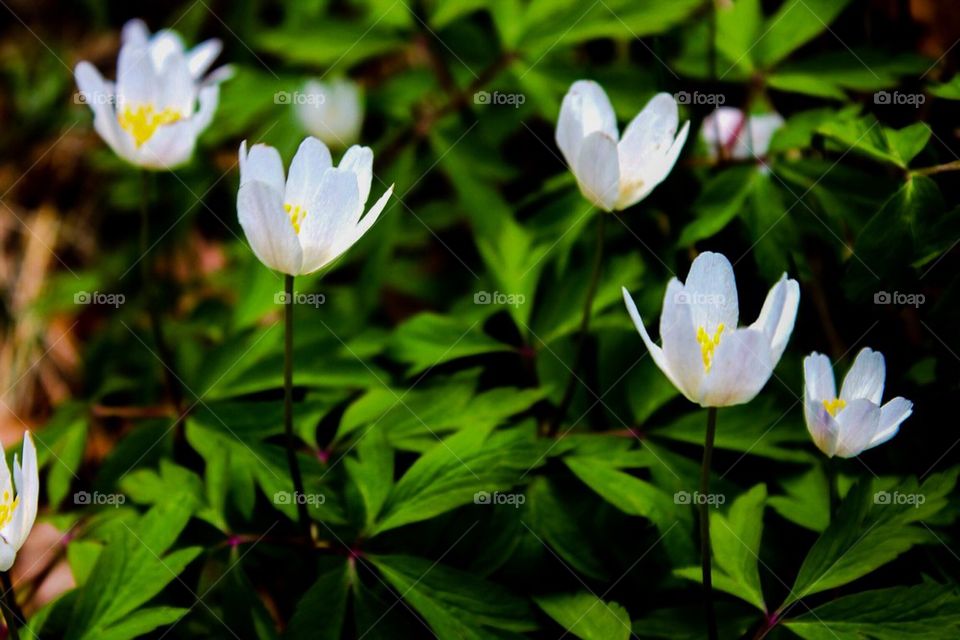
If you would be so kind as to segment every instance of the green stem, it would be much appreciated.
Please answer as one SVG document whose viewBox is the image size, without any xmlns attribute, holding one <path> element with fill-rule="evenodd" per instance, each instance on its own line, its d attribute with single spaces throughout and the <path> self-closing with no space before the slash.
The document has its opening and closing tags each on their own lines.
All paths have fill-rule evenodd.
<svg viewBox="0 0 960 640">
<path fill-rule="evenodd" d="M 936 174 L 949 171 L 960 170 L 960 160 L 957 160 L 934 166 L 916 169 L 910 171 L 911 174 L 924 176 Z"/>
<path fill-rule="evenodd" d="M 830 521 L 833 522 L 840 504 L 839 489 L 839 479 L 836 459 L 832 458 L 828 458 L 826 462 L 826 472 L 828 485 L 829 509 Z"/>
<path fill-rule="evenodd" d="M 146 170 L 141 170 L 140 217 L 140 265 L 142 285 L 146 301 L 150 331 L 162 368 L 162 373 L 165 389 L 170 400 L 177 410 L 178 414 L 183 411 L 183 397 L 178 377 L 176 376 L 172 353 L 168 347 L 163 335 L 159 309 L 155 295 L 156 289 L 152 283 L 151 264 L 146 255 L 150 251 L 149 236 L 149 202 L 151 191 L 150 173 Z"/>
<path fill-rule="evenodd" d="M 586 339 L 592 314 L 593 303 L 597 290 L 602 269 L 606 213 L 601 211 L 598 216 L 596 243 L 593 265 L 578 333 L 574 360 L 569 379 L 554 419 L 549 425 L 547 431 L 548 435 L 555 436 L 564 417 L 567 412 L 572 401 L 578 380 L 576 372 L 580 368 L 584 355 Z"/>
<path fill-rule="evenodd" d="M 18 628 L 21 623 L 25 622 L 25 618 L 22 611 L 18 605 L 10 576 L 9 571 L 0 572 L 2 579 L 3 596 L 0 602 L 2 606 L 4 618 L 7 624 L 8 633 L 11 640 L 19 640 L 19 633 Z"/>
<path fill-rule="evenodd" d="M 708 495 L 712 454 L 714 445 L 718 409 L 710 406 L 707 413 L 707 423 L 700 479 L 698 507 L 699 512 L 700 530 L 702 581 L 703 585 L 708 634 L 709 640 L 717 640 L 718 636 L 716 618 L 713 601 L 710 532 Z"/>
<path fill-rule="evenodd" d="M 307 539 L 311 539 L 311 530 L 302 476 L 296 454 L 296 444 L 293 428 L 293 320 L 294 298 L 294 276 L 285 274 L 285 305 L 284 309 L 285 327 L 284 390 L 284 423 L 288 463 L 294 488 L 294 501 L 297 506 L 298 517 L 300 526 L 304 529 Z"/>
</svg>

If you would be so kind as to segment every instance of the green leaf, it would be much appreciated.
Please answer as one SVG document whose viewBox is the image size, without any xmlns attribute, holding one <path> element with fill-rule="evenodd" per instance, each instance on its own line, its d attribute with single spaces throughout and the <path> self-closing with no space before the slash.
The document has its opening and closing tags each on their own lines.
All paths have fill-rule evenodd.
<svg viewBox="0 0 960 640">
<path fill-rule="evenodd" d="M 762 520 L 767 488 L 761 484 L 735 499 L 726 515 L 716 511 L 710 511 L 710 535 L 715 565 L 713 575 L 714 587 L 740 598 L 763 611 L 767 611 L 762 591 L 758 565 L 763 524 Z M 677 570 L 676 574 L 698 582 L 702 580 L 701 567 L 688 567 Z"/>
<path fill-rule="evenodd" d="M 960 597 L 955 586 L 927 582 L 917 586 L 900 586 L 848 595 L 820 606 L 798 617 L 786 621 L 782 624 L 806 640 L 929 640 L 960 636 Z"/>
<path fill-rule="evenodd" d="M 276 55 L 288 61 L 323 66 L 337 64 L 347 67 L 369 58 L 402 46 L 403 41 L 382 28 L 368 27 L 357 21 L 340 21 L 327 18 L 310 25 L 309 29 L 284 28 L 260 33 L 255 40 L 255 45 L 259 50 Z"/>
<path fill-rule="evenodd" d="M 716 44 L 719 51 L 726 57 L 730 64 L 746 73 L 754 71 L 753 54 L 754 46 L 757 41 L 763 19 L 762 8 L 759 0 L 738 0 L 734 2 L 715 5 L 716 17 Z"/>
<path fill-rule="evenodd" d="M 492 630 L 523 632 L 535 629 L 529 609 L 525 603 L 494 584 L 470 574 L 424 559 L 401 555 L 372 555 L 367 557 L 390 584 L 427 622 L 438 637 L 468 640 L 487 640 L 494 637 Z"/>
<path fill-rule="evenodd" d="M 762 36 L 756 44 L 756 57 L 761 67 L 770 69 L 785 58 L 793 51 L 814 38 L 829 28 L 830 24 L 852 0 L 786 0 L 776 12 L 767 19 L 761 30 Z"/>
<path fill-rule="evenodd" d="M 627 611 L 615 602 L 605 602 L 591 593 L 579 592 L 570 594 L 556 594 L 534 598 L 538 606 L 565 629 L 582 640 L 626 640 L 631 637 L 631 622 Z"/>
<path fill-rule="evenodd" d="M 748 195 L 759 173 L 754 166 L 735 166 L 720 172 L 708 179 L 693 206 L 693 210 L 696 218 L 684 228 L 678 241 L 678 245 L 687 246 L 703 239 L 711 237 L 720 231 L 739 214 Z"/>
<path fill-rule="evenodd" d="M 323 572 L 297 603 L 296 608 L 283 637 L 290 640 L 339 640 L 345 617 L 349 584 L 346 559 L 336 559 L 335 566 Z"/>
<path fill-rule="evenodd" d="M 805 558 L 785 606 L 809 595 L 847 584 L 886 564 L 917 544 L 936 541 L 936 537 L 926 528 L 911 524 L 934 515 L 947 505 L 946 497 L 955 485 L 958 473 L 956 469 L 950 472 L 931 475 L 921 487 L 912 479 L 898 486 L 894 489 L 903 495 L 922 495 L 924 499 L 922 505 L 890 503 L 886 505 L 875 491 L 887 491 L 883 484 L 860 480 L 848 493 L 836 518 L 815 543 Z"/>
<path fill-rule="evenodd" d="M 407 374 L 412 375 L 442 363 L 469 356 L 494 352 L 512 351 L 510 346 L 491 338 L 484 333 L 480 323 L 429 313 L 423 313 L 415 316 L 396 329 L 390 341 L 389 352 L 391 356 L 410 365 L 410 369 Z"/>
<path fill-rule="evenodd" d="M 403 525 L 428 519 L 455 508 L 475 501 L 477 493 L 506 490 L 519 483 L 530 470 L 544 463 L 546 445 L 536 437 L 534 431 L 523 426 L 491 434 L 492 425 L 476 424 L 439 442 L 412 465 L 394 487 L 383 508 L 373 532 L 377 534 Z"/>
<path fill-rule="evenodd" d="M 153 607 L 139 610 L 126 617 L 123 621 L 111 627 L 97 636 L 99 640 L 127 640 L 144 637 L 157 628 L 175 623 L 191 610 L 186 608 L 166 607 Z"/>
<path fill-rule="evenodd" d="M 345 460 L 347 471 L 360 494 L 364 505 L 365 526 L 369 528 L 373 525 L 378 514 L 392 489 L 394 477 L 394 454 L 381 430 L 371 429 L 360 440 L 355 448 L 358 454 L 357 458 L 349 457 Z"/>
<path fill-rule="evenodd" d="M 912 159 L 925 147 L 932 133 L 929 127 L 922 121 L 899 130 L 888 128 L 881 125 L 871 116 L 858 118 L 830 120 L 821 125 L 818 132 L 839 143 L 841 152 L 851 149 L 868 157 L 906 169 Z"/>
<path fill-rule="evenodd" d="M 829 489 L 827 477 L 821 465 L 815 465 L 802 475 L 787 477 L 780 482 L 787 494 L 782 496 L 772 496 L 767 499 L 767 503 L 784 518 L 802 527 L 821 533 L 827 528 L 830 522 Z"/>
</svg>

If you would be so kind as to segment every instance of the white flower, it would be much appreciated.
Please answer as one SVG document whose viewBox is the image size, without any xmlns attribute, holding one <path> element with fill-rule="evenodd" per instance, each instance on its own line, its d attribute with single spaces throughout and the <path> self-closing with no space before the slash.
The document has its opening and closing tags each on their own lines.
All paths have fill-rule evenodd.
<svg viewBox="0 0 960 640">
<path fill-rule="evenodd" d="M 187 52 L 178 34 L 168 30 L 159 31 L 151 37 L 143 21 L 133 20 L 124 25 L 117 67 L 117 84 L 105 80 L 91 63 L 82 60 L 75 68 L 75 77 L 83 100 L 89 104 L 94 114 L 94 128 L 116 154 L 137 166 L 152 169 L 169 169 L 187 162 L 192 154 L 199 134 L 210 124 L 219 100 L 219 83 L 230 75 L 229 67 L 222 67 L 204 79 L 203 77 L 222 47 L 219 40 L 209 40 Z"/>
<path fill-rule="evenodd" d="M 897 434 L 900 424 L 912 414 L 912 402 L 897 396 L 880 407 L 885 380 L 885 362 L 882 354 L 866 348 L 860 351 L 844 379 L 839 397 L 829 357 L 814 352 L 804 359 L 805 396 L 804 401 L 804 416 L 809 431 L 817 447 L 828 456 L 853 457 L 890 439 Z"/>
<path fill-rule="evenodd" d="M 750 327 L 738 328 L 739 312 L 736 285 L 731 263 L 721 254 L 704 252 L 694 260 L 685 284 L 673 277 L 667 286 L 660 323 L 661 348 L 651 341 L 634 302 L 624 287 L 623 296 L 631 317 L 656 364 L 687 399 L 707 408 L 743 404 L 754 398 L 768 380 L 782 355 L 794 326 L 799 300 L 799 284 L 784 275 L 768 294 L 757 320 Z"/>
<path fill-rule="evenodd" d="M 662 92 L 654 96 L 628 126 L 620 139 L 615 113 L 607 96 L 601 87 L 593 81 L 579 80 L 572 85 L 562 103 L 556 131 L 556 141 L 585 198 L 604 211 L 621 210 L 633 205 L 648 195 L 670 173 L 688 136 L 689 122 L 685 123 L 678 136 L 678 105 L 671 95 Z"/>
<path fill-rule="evenodd" d="M 10 470 L 4 457 L 0 462 L 0 571 L 8 571 L 14 563 L 16 555 L 26 540 L 34 524 L 38 507 L 39 483 L 36 450 L 30 434 L 26 432 L 23 437 L 22 452 L 22 467 L 15 453 L 14 459 L 12 484 Z M 0 446 L 0 456 L 4 455 Z"/>
<path fill-rule="evenodd" d="M 741 110 L 731 107 L 721 107 L 706 117 L 702 125 L 701 136 L 708 146 L 711 157 L 715 157 L 717 144 L 723 148 L 727 156 L 734 159 L 745 160 L 764 156 L 767 152 L 774 133 L 784 125 L 784 119 L 777 113 L 760 114 L 748 116 Z"/>
<path fill-rule="evenodd" d="M 328 83 L 312 80 L 305 84 L 302 95 L 298 95 L 295 104 L 296 115 L 307 132 L 318 138 L 331 147 L 344 148 L 358 140 L 363 120 L 364 110 L 360 89 L 354 82 L 344 79 L 337 79 Z"/>
<path fill-rule="evenodd" d="M 361 220 L 371 188 L 373 153 L 369 147 L 353 146 L 346 151 L 338 167 L 333 167 L 329 149 L 320 141 L 309 136 L 301 144 L 290 165 L 289 175 L 285 178 L 280 155 L 273 147 L 257 144 L 247 153 L 246 140 L 241 144 L 239 160 L 241 181 L 237 199 L 239 221 L 255 254 L 266 266 L 289 275 L 301 275 L 313 272 L 327 265 L 352 246 L 376 221 L 393 190 L 392 184 Z"/>
</svg>

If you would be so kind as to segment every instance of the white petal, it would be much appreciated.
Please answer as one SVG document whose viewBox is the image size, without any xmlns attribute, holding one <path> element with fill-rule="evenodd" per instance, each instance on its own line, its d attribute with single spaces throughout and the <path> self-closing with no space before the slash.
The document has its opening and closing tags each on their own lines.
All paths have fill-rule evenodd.
<svg viewBox="0 0 960 640">
<path fill-rule="evenodd" d="M 556 142 L 572 171 L 580 155 L 580 146 L 585 138 L 593 132 L 602 131 L 615 141 L 619 138 L 616 122 L 616 117 L 608 98 L 602 88 L 597 83 L 587 80 L 579 80 L 574 83 L 568 91 L 562 102 L 556 130 Z"/>
<path fill-rule="evenodd" d="M 285 202 L 305 208 L 310 204 L 320 186 L 323 173 L 332 166 L 332 162 L 330 153 L 326 146 L 318 139 L 311 137 L 306 137 L 301 143 L 291 163 L 287 179 L 285 193 Z"/>
<path fill-rule="evenodd" d="M 633 205 L 644 198 L 658 185 L 665 180 L 674 166 L 681 152 L 689 132 L 690 123 L 686 122 L 677 137 L 664 151 L 659 151 L 645 156 L 639 164 L 624 166 L 626 159 L 631 152 L 625 149 L 620 150 L 621 172 L 621 190 L 616 209 L 623 209 Z"/>
<path fill-rule="evenodd" d="M 158 90 L 160 85 L 147 47 L 135 44 L 124 44 L 120 50 L 117 66 L 117 113 L 123 113 L 126 107 L 136 108 L 146 105 L 153 105 L 157 104 Z"/>
<path fill-rule="evenodd" d="M 355 241 L 361 237 L 369 230 L 379 217 L 386 205 L 394 190 L 394 184 L 390 186 L 359 222 L 356 226 L 355 231 Z"/>
<path fill-rule="evenodd" d="M 368 147 L 355 145 L 349 148 L 344 154 L 338 166 L 341 169 L 353 171 L 356 174 L 359 192 L 360 213 L 365 204 L 369 196 L 372 180 L 373 151 Z"/>
<path fill-rule="evenodd" d="M 822 401 L 807 396 L 804 400 L 804 417 L 807 428 L 816 446 L 829 457 L 833 457 L 836 453 L 839 433 L 839 427 L 834 419 L 826 409 Z"/>
<path fill-rule="evenodd" d="M 695 257 L 684 285 L 685 301 L 690 307 L 694 328 L 702 327 L 712 336 L 721 322 L 729 332 L 738 327 L 738 295 L 732 266 L 728 259 L 720 253 L 704 252 Z"/>
<path fill-rule="evenodd" d="M 29 432 L 24 434 L 23 445 L 23 462 L 22 467 L 17 474 L 17 489 L 18 503 L 13 515 L 12 521 L 16 526 L 16 538 L 9 540 L 16 550 L 20 549 L 27 538 L 35 522 L 38 507 L 39 487 L 38 468 L 36 450 Z"/>
<path fill-rule="evenodd" d="M 121 34 L 121 40 L 122 44 L 131 43 L 141 45 L 146 45 L 150 37 L 150 31 L 142 19 L 131 19 L 124 24 Z"/>
<path fill-rule="evenodd" d="M 794 326 L 799 303 L 799 284 L 794 280 L 788 279 L 785 273 L 769 292 L 757 320 L 750 327 L 762 331 L 767 335 L 770 344 L 774 363 L 778 362 L 785 349 Z"/>
<path fill-rule="evenodd" d="M 171 55 L 185 57 L 185 48 L 182 40 L 177 32 L 167 29 L 163 29 L 154 34 L 150 39 L 149 44 L 149 50 L 154 65 L 156 69 L 161 69 L 166 63 Z"/>
<path fill-rule="evenodd" d="M 14 564 L 16 557 L 16 551 L 13 546 L 7 543 L 0 537 L 0 571 L 8 571 Z"/>
<path fill-rule="evenodd" d="M 256 144 L 246 153 L 246 140 L 241 144 L 240 155 L 240 182 L 241 186 L 250 181 L 259 181 L 267 184 L 277 192 L 283 198 L 285 191 L 285 182 L 283 165 L 280 155 L 275 148 L 262 144 Z"/>
<path fill-rule="evenodd" d="M 218 39 L 210 39 L 194 47 L 187 55 L 189 71 L 195 80 L 199 80 L 209 68 L 222 50 L 222 42 Z"/>
<path fill-rule="evenodd" d="M 106 82 L 94 66 L 84 60 L 78 64 L 75 70 L 75 76 L 78 87 L 84 99 L 90 106 L 94 114 L 94 128 L 112 150 L 125 159 L 130 160 L 132 151 L 129 138 L 120 128 L 113 102 L 116 98 L 113 86 Z"/>
<path fill-rule="evenodd" d="M 251 248 L 260 261 L 274 270 L 291 275 L 299 275 L 303 257 L 299 241 L 289 217 L 284 210 L 282 198 L 279 192 L 265 183 L 255 180 L 250 180 L 240 186 L 237 199 L 238 217 Z"/>
<path fill-rule="evenodd" d="M 708 115 L 702 123 L 701 136 L 710 149 L 714 150 L 718 144 L 723 147 L 729 149 L 745 126 L 746 122 L 746 115 L 739 109 L 732 107 L 720 107 Z"/>
<path fill-rule="evenodd" d="M 836 388 L 834 375 L 829 358 L 822 354 L 815 352 L 807 356 L 803 361 L 804 375 L 805 397 L 820 404 L 825 400 L 833 400 L 836 396 Z"/>
<path fill-rule="evenodd" d="M 190 74 L 186 60 L 182 53 L 174 51 L 169 54 L 162 65 L 158 67 L 158 78 L 159 88 L 156 101 L 154 105 L 157 110 L 171 109 L 185 118 L 192 117 L 195 106 L 197 86 Z"/>
<path fill-rule="evenodd" d="M 864 348 L 858 354 L 851 368 L 844 379 L 841 389 L 840 397 L 848 403 L 855 399 L 864 398 L 869 400 L 876 405 L 880 405 L 885 379 L 885 364 L 883 355 L 868 348 Z"/>
<path fill-rule="evenodd" d="M 854 457 L 870 446 L 870 442 L 879 427 L 880 408 L 868 399 L 860 398 L 851 401 L 839 412 L 835 418 L 839 428 L 836 455 L 846 458 Z"/>
<path fill-rule="evenodd" d="M 197 112 L 190 118 L 196 135 L 200 134 L 208 127 L 212 120 L 217 108 L 219 99 L 219 85 L 206 85 L 201 88 L 198 95 L 199 108 Z"/>
<path fill-rule="evenodd" d="M 897 397 L 892 399 L 882 406 L 879 422 L 878 429 L 870 442 L 871 447 L 884 443 L 896 435 L 902 422 L 912 415 L 912 410 L 913 406 L 912 402 L 901 397 Z"/>
<path fill-rule="evenodd" d="M 310 273 L 323 267 L 336 258 L 343 249 L 337 241 L 352 230 L 352 219 L 358 205 L 358 190 L 356 176 L 352 171 L 330 168 L 323 174 L 318 191 L 312 201 L 308 204 L 306 216 L 301 225 L 300 241 L 304 252 L 302 273 Z"/>
<path fill-rule="evenodd" d="M 706 375 L 702 384 L 699 401 L 703 407 L 718 407 L 742 404 L 750 401 L 757 395 L 770 378 L 773 368 L 769 344 L 763 333 L 752 329 L 743 328 L 723 332 L 720 342 L 713 354 L 710 370 Z"/>
<path fill-rule="evenodd" d="M 581 191 L 585 198 L 596 206 L 606 211 L 611 211 L 618 198 L 620 186 L 619 166 L 615 140 L 604 132 L 594 132 L 585 138 L 580 147 L 580 152 L 573 169 Z"/>
<path fill-rule="evenodd" d="M 10 470 L 6 462 L 5 453 L 1 443 L 0 446 L 0 496 L 1 498 L 4 492 L 9 491 L 12 499 L 14 486 L 11 481 L 11 477 Z"/>
<path fill-rule="evenodd" d="M 775 132 L 783 126 L 784 122 L 783 118 L 777 113 L 766 114 L 750 116 L 746 122 L 742 134 L 737 140 L 732 154 L 733 158 L 749 159 L 766 155 Z"/>
<path fill-rule="evenodd" d="M 669 365 L 665 357 L 661 348 L 652 341 L 645 327 L 639 312 L 632 298 L 626 288 L 622 288 L 622 294 L 629 314 L 643 341 L 651 355 L 655 364 L 679 390 L 680 386 L 670 370 Z"/>
<path fill-rule="evenodd" d="M 667 285 L 659 327 L 663 352 L 677 387 L 687 398 L 694 402 L 698 401 L 700 390 L 705 373 L 700 346 L 696 339 L 696 330 L 693 324 L 690 305 L 683 302 L 684 287 L 675 277 Z"/>
</svg>

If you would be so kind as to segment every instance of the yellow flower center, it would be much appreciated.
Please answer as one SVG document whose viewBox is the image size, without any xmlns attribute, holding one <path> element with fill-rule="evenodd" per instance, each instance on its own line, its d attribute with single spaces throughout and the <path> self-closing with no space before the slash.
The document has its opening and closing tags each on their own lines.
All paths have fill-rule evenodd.
<svg viewBox="0 0 960 640">
<path fill-rule="evenodd" d="M 19 496 L 15 499 L 13 499 L 9 490 L 5 490 L 0 501 L 0 528 L 5 527 L 12 519 L 15 510 L 19 500 Z"/>
<path fill-rule="evenodd" d="M 715 334 L 711 337 L 702 326 L 698 328 L 696 338 L 701 348 L 701 353 L 704 367 L 707 372 L 710 370 L 714 353 L 721 340 L 721 335 L 725 327 L 724 323 L 720 323 L 717 327 Z"/>
<path fill-rule="evenodd" d="M 844 409 L 847 404 L 845 400 L 838 398 L 828 400 L 824 400 L 823 404 L 828 413 L 834 418 L 840 410 Z"/>
<path fill-rule="evenodd" d="M 301 229 L 301 225 L 308 212 L 299 205 L 292 205 L 288 203 L 283 206 L 288 215 L 296 233 L 299 234 Z"/>
<path fill-rule="evenodd" d="M 119 125 L 133 137 L 138 148 L 153 136 L 158 127 L 179 121 L 183 117 L 177 110 L 167 107 L 160 111 L 156 111 L 152 105 L 141 105 L 135 108 L 127 106 L 118 117 Z"/>
</svg>

